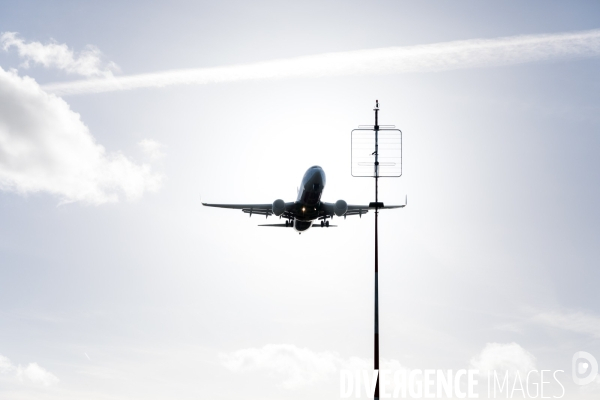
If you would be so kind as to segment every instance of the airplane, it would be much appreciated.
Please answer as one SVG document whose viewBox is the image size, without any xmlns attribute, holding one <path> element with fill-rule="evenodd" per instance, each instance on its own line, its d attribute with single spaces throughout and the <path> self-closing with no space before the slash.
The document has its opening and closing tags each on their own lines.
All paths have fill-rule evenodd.
<svg viewBox="0 0 600 400">
<path fill-rule="evenodd" d="M 235 209 L 240 209 L 251 216 L 254 214 L 263 215 L 267 218 L 272 215 L 278 216 L 286 219 L 285 223 L 277 224 L 264 224 L 258 226 L 283 227 L 292 227 L 300 234 L 313 226 L 330 227 L 329 221 L 333 216 L 344 217 L 355 215 L 361 216 L 374 209 L 392 209 L 405 207 L 406 203 L 402 205 L 385 206 L 381 203 L 371 203 L 367 205 L 348 205 L 343 199 L 333 203 L 322 202 L 321 197 L 326 181 L 325 173 L 320 166 L 312 166 L 306 172 L 301 182 L 296 201 L 292 202 L 285 202 L 281 199 L 277 199 L 273 203 L 261 204 L 210 204 L 202 202 L 202 206 Z M 320 219 L 320 225 L 313 222 Z"/>
</svg>

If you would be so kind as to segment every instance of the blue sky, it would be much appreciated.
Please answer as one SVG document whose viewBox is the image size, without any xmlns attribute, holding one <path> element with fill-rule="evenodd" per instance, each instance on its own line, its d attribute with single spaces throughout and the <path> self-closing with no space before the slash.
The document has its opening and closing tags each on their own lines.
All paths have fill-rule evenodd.
<svg viewBox="0 0 600 400">
<path fill-rule="evenodd" d="M 409 207 L 380 214 L 381 355 L 387 364 L 409 368 L 456 369 L 473 367 L 520 370 L 527 368 L 562 370 L 567 399 L 596 399 L 600 380 L 581 388 L 571 382 L 571 356 L 581 350 L 600 357 L 599 258 L 599 110 L 600 3 L 588 2 L 311 2 L 180 2 L 93 4 L 70 2 L 2 2 L 0 11 L 0 397 L 10 399 L 220 399 L 338 398 L 340 369 L 370 364 L 372 345 L 372 215 L 335 221 L 340 227 L 298 235 L 256 227 L 265 220 L 229 210 L 203 209 L 199 201 L 269 203 L 276 199 L 293 200 L 303 172 L 312 165 L 321 165 L 327 174 L 326 201 L 373 202 L 373 181 L 350 176 L 350 130 L 371 122 L 375 98 L 381 102 L 380 122 L 403 129 L 404 177 L 381 181 L 380 196 L 385 203 L 402 203 L 408 194 Z"/>
</svg>

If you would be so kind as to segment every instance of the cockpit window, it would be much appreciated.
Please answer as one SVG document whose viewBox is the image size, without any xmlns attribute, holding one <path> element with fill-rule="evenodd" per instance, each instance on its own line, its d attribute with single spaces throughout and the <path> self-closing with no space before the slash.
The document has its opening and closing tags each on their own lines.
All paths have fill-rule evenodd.
<svg viewBox="0 0 600 400">
<path fill-rule="evenodd" d="M 317 168 L 321 169 L 321 167 L 317 165 L 313 166 L 312 165 L 311 169 L 316 169 Z"/>
</svg>

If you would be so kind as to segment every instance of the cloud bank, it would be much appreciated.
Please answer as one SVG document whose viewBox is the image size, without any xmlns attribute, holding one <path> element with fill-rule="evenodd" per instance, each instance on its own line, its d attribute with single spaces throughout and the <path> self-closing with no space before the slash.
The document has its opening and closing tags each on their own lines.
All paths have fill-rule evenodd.
<svg viewBox="0 0 600 400">
<path fill-rule="evenodd" d="M 25 68 L 29 68 L 31 63 L 38 64 L 48 68 L 55 68 L 66 71 L 68 73 L 81 75 L 87 77 L 102 77 L 107 78 L 113 76 L 113 71 L 118 70 L 117 64 L 110 62 L 105 64 L 102 60 L 102 54 L 96 46 L 89 45 L 77 55 L 66 44 L 50 43 L 45 45 L 39 42 L 32 42 L 26 43 L 23 39 L 19 38 L 17 32 L 4 32 L 0 37 L 0 45 L 6 52 L 12 48 L 16 48 L 19 55 L 24 61 L 21 66 Z"/>
<path fill-rule="evenodd" d="M 7 357 L 0 355 L 0 376 L 2 379 L 6 379 L 23 383 L 31 383 L 43 386 L 50 386 L 58 383 L 59 379 L 53 374 L 41 367 L 36 363 L 30 363 L 25 367 L 13 365 Z"/>
<path fill-rule="evenodd" d="M 93 79 L 60 83 L 53 83 L 43 86 L 46 90 L 61 95 L 105 92 L 177 85 L 192 85 L 249 80 L 358 75 L 391 74 L 414 72 L 429 72 L 471 68 L 502 66 L 533 62 L 573 58 L 600 57 L 600 29 L 570 33 L 516 36 L 491 39 L 476 39 L 415 46 L 395 47 L 324 54 L 269 61 L 243 65 L 179 70 L 114 77 L 107 79 Z"/>
<path fill-rule="evenodd" d="M 153 173 L 147 164 L 137 165 L 120 153 L 108 153 L 103 146 L 96 143 L 88 128 L 64 100 L 46 92 L 31 78 L 18 76 L 15 71 L 6 71 L 0 68 L 0 190 L 10 191 L 22 194 L 46 192 L 59 196 L 62 203 L 78 201 L 95 204 L 118 201 L 120 194 L 132 200 L 140 197 L 144 192 L 158 190 L 162 176 Z"/>
<path fill-rule="evenodd" d="M 373 360 L 356 357 L 345 359 L 333 352 L 316 352 L 306 348 L 301 348 L 291 344 L 269 344 L 259 348 L 248 348 L 220 355 L 220 361 L 223 366 L 235 373 L 261 372 L 280 381 L 282 387 L 289 389 L 296 389 L 330 379 L 336 373 L 343 369 L 348 370 L 371 370 L 373 366 Z M 512 377 L 518 373 L 522 376 L 526 376 L 528 372 L 536 369 L 536 360 L 534 356 L 519 345 L 514 343 L 488 343 L 482 351 L 470 360 L 469 368 L 479 370 L 481 377 L 487 377 L 488 372 L 496 371 L 502 377 L 506 371 Z M 411 369 L 394 359 L 381 359 L 381 369 L 396 371 L 403 370 L 409 373 Z"/>
</svg>

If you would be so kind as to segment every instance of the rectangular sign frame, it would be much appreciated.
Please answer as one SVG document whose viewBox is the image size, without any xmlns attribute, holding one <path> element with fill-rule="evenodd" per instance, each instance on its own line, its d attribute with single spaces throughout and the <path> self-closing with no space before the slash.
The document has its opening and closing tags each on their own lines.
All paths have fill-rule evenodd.
<svg viewBox="0 0 600 400">
<path fill-rule="evenodd" d="M 376 131 L 374 127 L 371 128 L 360 128 L 352 130 L 351 135 L 351 173 L 353 177 L 364 177 L 375 178 L 375 135 Z M 402 176 L 402 131 L 399 129 L 381 128 L 377 129 L 378 148 L 379 178 L 393 178 Z"/>
</svg>

